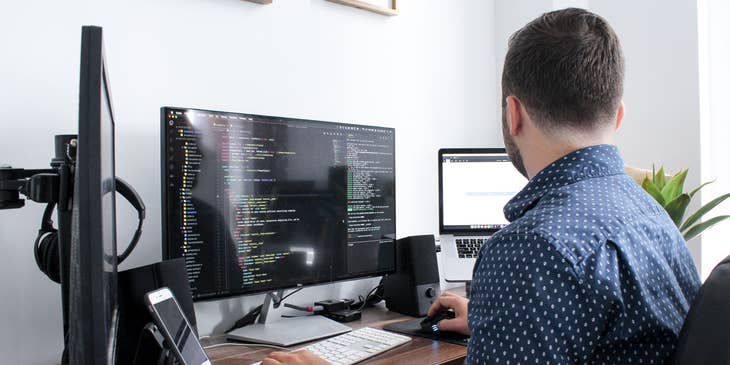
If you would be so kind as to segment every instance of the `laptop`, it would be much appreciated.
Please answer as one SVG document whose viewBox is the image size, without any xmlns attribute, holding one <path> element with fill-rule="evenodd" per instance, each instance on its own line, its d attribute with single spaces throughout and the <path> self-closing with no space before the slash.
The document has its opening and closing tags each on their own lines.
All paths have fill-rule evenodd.
<svg viewBox="0 0 730 365">
<path fill-rule="evenodd" d="M 474 265 L 480 248 L 494 233 L 508 224 L 503 212 L 504 205 L 527 184 L 528 180 L 514 168 L 504 148 L 494 149 L 440 149 L 438 155 L 439 187 L 439 228 L 442 263 L 445 281 L 470 281 Z"/>
</svg>

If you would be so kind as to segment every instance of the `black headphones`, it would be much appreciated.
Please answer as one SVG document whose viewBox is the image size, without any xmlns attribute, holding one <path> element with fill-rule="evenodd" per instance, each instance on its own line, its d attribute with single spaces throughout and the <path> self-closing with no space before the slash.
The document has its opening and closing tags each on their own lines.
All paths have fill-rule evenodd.
<svg viewBox="0 0 730 365">
<path fill-rule="evenodd" d="M 34 254 L 36 262 L 40 270 L 48 276 L 53 282 L 60 283 L 60 270 L 58 236 L 58 231 L 53 227 L 52 214 L 56 204 L 52 202 L 47 204 L 43 216 L 39 233 L 34 244 Z M 138 242 L 142 232 L 142 227 L 145 216 L 145 206 L 141 198 L 138 194 L 130 185 L 117 176 L 115 179 L 116 191 L 122 195 L 136 210 L 138 215 L 138 226 L 128 246 L 122 254 L 117 256 L 117 264 L 123 262 L 131 253 Z"/>
</svg>

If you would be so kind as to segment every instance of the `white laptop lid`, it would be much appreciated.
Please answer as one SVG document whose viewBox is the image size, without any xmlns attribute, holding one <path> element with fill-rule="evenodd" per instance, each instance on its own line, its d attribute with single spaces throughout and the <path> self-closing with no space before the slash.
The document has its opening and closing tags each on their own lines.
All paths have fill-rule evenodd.
<svg viewBox="0 0 730 365">
<path fill-rule="evenodd" d="M 515 169 L 504 149 L 440 149 L 438 157 L 439 177 L 439 226 L 440 234 L 460 234 L 489 235 L 509 224 L 503 213 L 504 205 L 526 185 L 528 180 Z"/>
</svg>

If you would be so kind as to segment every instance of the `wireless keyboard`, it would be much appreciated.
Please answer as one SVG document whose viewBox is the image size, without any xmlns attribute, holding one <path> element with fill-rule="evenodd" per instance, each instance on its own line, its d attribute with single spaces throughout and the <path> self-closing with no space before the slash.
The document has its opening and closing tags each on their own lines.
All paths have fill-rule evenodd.
<svg viewBox="0 0 730 365">
<path fill-rule="evenodd" d="M 410 337 L 405 336 L 374 328 L 366 327 L 351 332 L 340 335 L 308 345 L 302 348 L 307 350 L 329 362 L 334 365 L 346 365 L 355 364 L 366 359 L 380 354 L 393 348 L 411 341 Z M 258 362 L 251 365 L 261 364 Z"/>
</svg>

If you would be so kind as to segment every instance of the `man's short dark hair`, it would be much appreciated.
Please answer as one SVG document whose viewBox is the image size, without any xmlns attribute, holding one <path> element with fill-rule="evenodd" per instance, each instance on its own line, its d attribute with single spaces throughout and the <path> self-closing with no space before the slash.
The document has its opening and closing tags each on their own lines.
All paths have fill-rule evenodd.
<svg viewBox="0 0 730 365">
<path fill-rule="evenodd" d="M 507 96 L 513 95 L 520 99 L 534 119 L 536 124 L 546 130 L 553 130 L 565 127 L 588 131 L 608 123 L 617 110 L 623 94 L 624 61 L 619 41 L 613 30 L 603 18 L 584 9 L 570 8 L 543 14 L 512 35 L 505 61 L 502 79 L 503 105 Z"/>
</svg>

